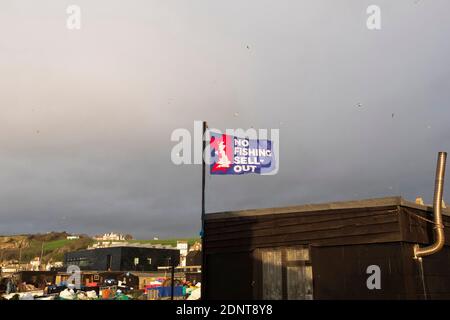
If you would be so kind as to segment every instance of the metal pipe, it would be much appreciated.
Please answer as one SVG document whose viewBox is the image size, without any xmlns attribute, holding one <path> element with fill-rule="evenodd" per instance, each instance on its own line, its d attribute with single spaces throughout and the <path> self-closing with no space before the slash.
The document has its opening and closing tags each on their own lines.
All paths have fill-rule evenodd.
<svg viewBox="0 0 450 320">
<path fill-rule="evenodd" d="M 414 257 L 417 258 L 422 258 L 420 257 L 431 255 L 441 250 L 444 245 L 445 241 L 444 230 L 444 226 L 442 220 L 442 212 L 441 214 L 442 206 L 443 191 L 444 183 L 447 152 L 439 152 L 438 156 L 436 172 L 435 185 L 433 204 L 434 217 L 434 221 L 435 239 L 434 243 L 428 246 L 420 248 L 418 244 L 414 246 Z"/>
<path fill-rule="evenodd" d="M 172 255 L 171 260 L 171 300 L 174 300 L 174 296 L 175 280 L 175 259 Z"/>
</svg>

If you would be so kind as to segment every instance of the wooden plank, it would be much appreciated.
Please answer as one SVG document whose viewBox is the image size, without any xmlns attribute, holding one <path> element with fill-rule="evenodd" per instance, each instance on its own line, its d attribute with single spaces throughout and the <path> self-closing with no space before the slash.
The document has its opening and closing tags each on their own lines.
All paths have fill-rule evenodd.
<svg viewBox="0 0 450 320">
<path fill-rule="evenodd" d="M 272 219 L 252 219 L 250 220 L 244 219 L 231 225 L 227 224 L 212 224 L 208 223 L 205 225 L 205 229 L 209 234 L 222 233 L 225 231 L 240 231 L 245 230 L 248 225 L 255 229 L 262 228 L 260 229 L 277 227 L 313 223 L 317 222 L 336 221 L 343 220 L 362 217 L 366 217 L 383 214 L 398 215 L 398 211 L 395 209 L 393 210 L 384 210 L 362 211 L 357 213 L 353 212 L 351 213 L 336 213 L 324 215 L 311 215 L 307 216 L 297 215 L 291 215 L 288 217 L 284 216 L 276 217 Z"/>
<path fill-rule="evenodd" d="M 255 245 L 251 243 L 243 244 L 237 246 L 217 247 L 205 248 L 207 254 L 213 254 L 227 252 L 249 252 L 259 248 L 281 247 L 286 246 L 304 245 L 321 246 L 353 245 L 364 244 L 384 243 L 391 242 L 397 242 L 402 241 L 398 232 L 382 232 L 380 233 L 374 233 L 367 235 L 355 235 L 325 239 L 314 240 L 310 241 L 311 240 L 297 241 L 269 242 L 262 244 Z"/>
<path fill-rule="evenodd" d="M 308 300 L 312 299 L 313 294 L 312 283 L 313 283 L 312 276 L 312 267 L 303 263 L 303 265 L 297 266 L 287 266 L 286 270 L 287 272 L 287 300 Z"/>
<path fill-rule="evenodd" d="M 282 261 L 281 250 L 268 249 L 268 250 L 261 250 L 262 262 L 263 284 L 263 300 L 282 300 Z"/>
<path fill-rule="evenodd" d="M 310 212 L 304 213 L 300 212 L 287 214 L 272 215 L 258 216 L 242 217 L 223 219 L 218 219 L 207 221 L 206 224 L 211 232 L 214 230 L 219 229 L 229 228 L 237 226 L 259 223 L 263 224 L 272 221 L 285 221 L 287 222 L 292 221 L 295 223 L 322 221 L 329 219 L 335 218 L 337 219 L 342 218 L 362 216 L 373 214 L 379 212 L 393 212 L 398 210 L 398 207 L 388 207 L 365 208 L 363 209 L 360 208 L 344 210 L 333 210 L 314 212 Z"/>
<path fill-rule="evenodd" d="M 425 211 L 432 212 L 432 207 L 428 205 L 419 205 L 414 202 L 408 201 L 400 197 L 388 197 L 384 198 L 368 199 L 363 200 L 347 201 L 313 204 L 308 204 L 296 206 L 283 207 L 273 208 L 255 209 L 235 211 L 230 211 L 206 214 L 206 220 L 226 219 L 236 217 L 261 216 L 275 214 L 280 214 L 300 212 L 316 212 L 329 210 L 363 208 L 365 209 L 378 207 L 389 206 L 393 207 L 398 206 L 406 207 Z M 442 210 L 444 216 L 450 216 L 450 207 Z"/>
<path fill-rule="evenodd" d="M 309 255 L 309 248 L 305 246 L 301 247 L 287 247 L 286 250 L 286 256 L 287 262 L 298 261 L 308 261 L 310 260 Z"/>
<path fill-rule="evenodd" d="M 251 237 L 240 239 L 214 240 L 216 241 L 210 240 L 207 236 L 207 240 L 205 243 L 205 248 L 236 246 L 251 244 L 255 245 L 255 246 L 266 243 L 281 242 L 304 241 L 313 242 L 313 240 L 321 240 L 356 235 L 369 235 L 373 233 L 386 233 L 393 232 L 399 233 L 399 227 L 395 220 L 394 222 L 387 222 L 375 223 L 371 225 L 351 226 L 345 226 L 335 229 L 328 229 L 320 231 L 314 231 L 286 234 L 279 234 L 271 236 L 263 236 Z"/>
<path fill-rule="evenodd" d="M 206 219 L 209 220 L 237 217 L 257 216 L 301 212 L 313 212 L 342 209 L 369 208 L 378 207 L 397 206 L 401 204 L 403 200 L 399 197 L 388 197 L 386 198 L 368 199 L 362 200 L 348 201 L 334 202 L 318 204 L 308 204 L 297 206 L 273 208 L 257 209 L 212 213 L 206 215 Z"/>
<path fill-rule="evenodd" d="M 205 286 L 206 290 L 205 296 L 212 300 L 223 299 L 227 300 L 230 299 L 236 300 L 247 299 L 251 299 L 253 293 L 252 282 L 251 284 L 253 266 L 254 262 L 251 254 L 247 252 L 243 253 L 229 252 L 223 252 L 213 255 L 207 255 L 208 265 L 207 272 L 203 274 L 209 286 Z"/>
<path fill-rule="evenodd" d="M 270 224 L 263 228 L 259 228 L 258 225 L 254 226 L 247 226 L 247 228 L 241 228 L 237 230 L 230 230 L 226 229 L 219 233 L 213 233 L 206 231 L 208 239 L 208 242 L 219 241 L 226 241 L 234 239 L 251 238 L 263 237 L 281 235 L 287 235 L 292 233 L 311 232 L 342 229 L 343 230 L 351 230 L 351 227 L 356 227 L 368 225 L 393 222 L 391 223 L 397 223 L 398 219 L 397 215 L 383 213 L 383 214 L 374 215 L 358 218 L 350 218 L 338 220 L 334 219 L 322 222 L 303 224 L 293 224 L 286 226 L 281 226 L 277 223 Z"/>
<path fill-rule="evenodd" d="M 263 293 L 262 282 L 262 263 L 261 250 L 252 250 L 250 255 L 252 256 L 253 260 L 253 275 L 252 280 L 253 294 L 252 298 L 255 300 L 261 300 L 262 298 Z"/>
</svg>

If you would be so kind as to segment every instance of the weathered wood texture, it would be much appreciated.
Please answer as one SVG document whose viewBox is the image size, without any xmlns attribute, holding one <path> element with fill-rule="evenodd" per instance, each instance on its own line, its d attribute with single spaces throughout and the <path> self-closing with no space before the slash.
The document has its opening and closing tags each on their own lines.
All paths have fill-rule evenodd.
<svg viewBox="0 0 450 320">
<path fill-rule="evenodd" d="M 435 255 L 423 258 L 423 279 L 420 267 L 420 262 L 413 258 L 413 244 L 401 242 L 399 243 L 391 243 L 362 245 L 320 247 L 312 247 L 312 256 L 314 287 L 314 299 L 412 299 L 416 300 L 431 299 L 450 299 L 450 248 L 446 247 Z M 370 275 L 366 273 L 369 265 L 376 265 L 380 267 L 381 288 L 370 290 L 367 286 L 367 280 Z"/>
<path fill-rule="evenodd" d="M 205 295 L 208 300 L 235 299 L 252 299 L 253 295 L 253 288 L 252 284 L 253 274 L 252 270 L 253 263 L 251 253 L 245 252 L 243 253 L 230 253 L 216 254 L 208 256 L 207 265 L 207 269 L 202 276 L 207 278 L 207 284 L 205 287 Z"/>
<path fill-rule="evenodd" d="M 239 252 L 252 250 L 256 248 L 270 247 L 294 244 L 317 244 L 328 245 L 370 243 L 394 241 L 400 241 L 399 218 L 398 206 L 349 209 L 328 210 L 324 211 L 280 214 L 257 216 L 235 217 L 220 219 L 207 220 L 205 227 L 205 249 L 207 254 L 218 252 Z"/>
<path fill-rule="evenodd" d="M 427 244 L 432 242 L 434 238 L 433 231 L 434 224 L 433 222 L 433 214 L 430 212 L 408 207 L 400 207 L 401 211 L 400 220 L 400 227 L 402 234 L 402 238 L 404 241 L 416 243 Z M 450 245 L 450 217 L 444 214 L 443 219 L 446 245 Z"/>
</svg>

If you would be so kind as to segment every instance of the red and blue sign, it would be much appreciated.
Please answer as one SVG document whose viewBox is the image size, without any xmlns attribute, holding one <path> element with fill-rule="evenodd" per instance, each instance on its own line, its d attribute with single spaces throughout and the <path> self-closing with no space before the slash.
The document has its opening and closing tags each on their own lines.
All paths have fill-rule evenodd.
<svg viewBox="0 0 450 320">
<path fill-rule="evenodd" d="M 269 174 L 276 169 L 276 165 L 275 160 L 272 141 L 255 139 L 241 138 L 225 134 L 211 133 L 210 148 L 211 152 L 210 173 L 214 175 L 237 175 L 253 173 L 258 174 Z"/>
</svg>

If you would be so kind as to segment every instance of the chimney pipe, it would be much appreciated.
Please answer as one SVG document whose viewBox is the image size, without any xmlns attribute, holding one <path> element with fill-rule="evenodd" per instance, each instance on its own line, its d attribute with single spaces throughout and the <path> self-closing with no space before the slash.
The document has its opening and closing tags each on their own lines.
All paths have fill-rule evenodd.
<svg viewBox="0 0 450 320">
<path fill-rule="evenodd" d="M 441 250 L 444 245 L 445 241 L 444 232 L 444 226 L 442 220 L 442 212 L 441 214 L 442 204 L 443 192 L 445 172 L 447 153 L 445 152 L 439 152 L 438 155 L 435 183 L 434 198 L 433 203 L 435 239 L 434 243 L 428 246 L 420 248 L 418 244 L 414 246 L 414 258 L 422 258 L 420 257 L 431 255 Z"/>
</svg>

